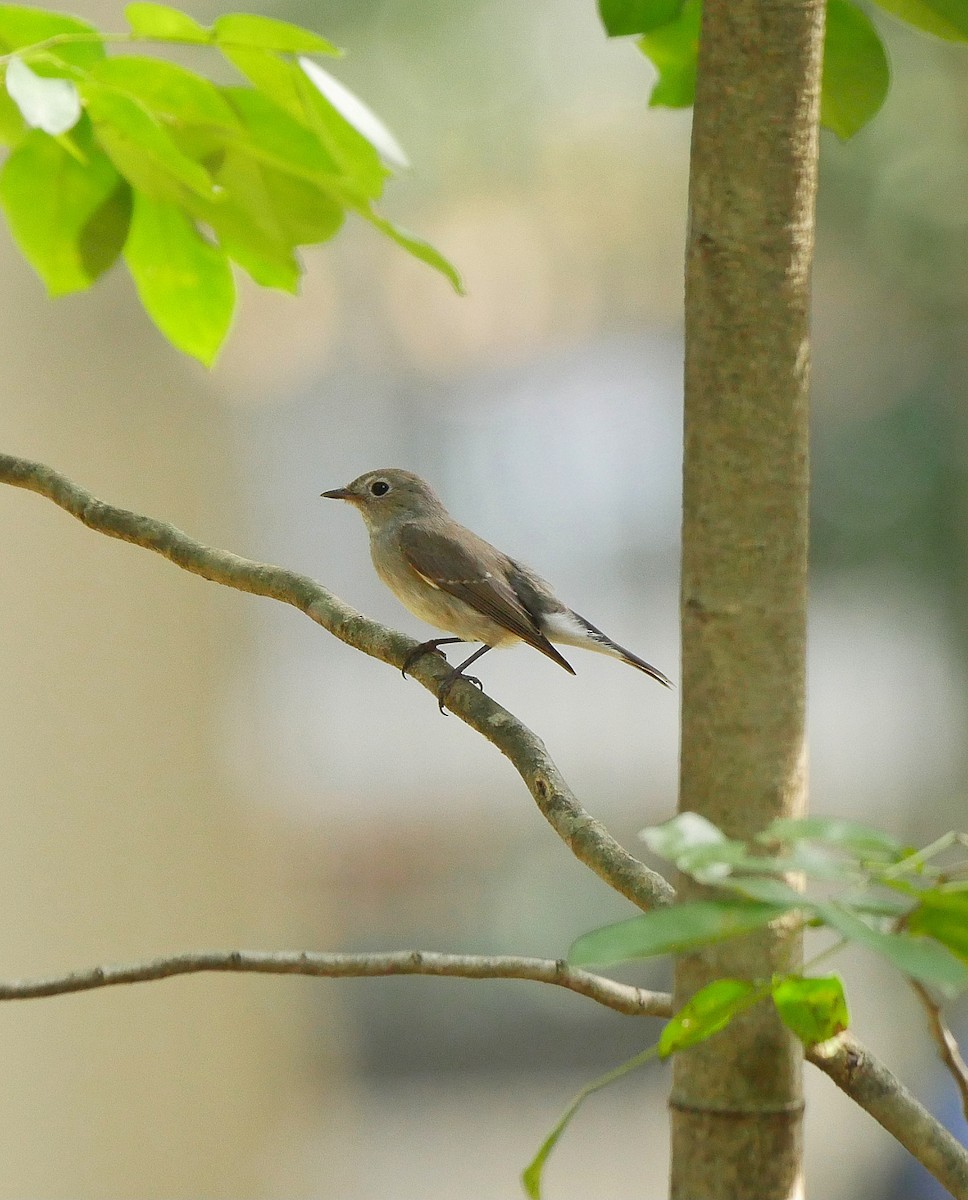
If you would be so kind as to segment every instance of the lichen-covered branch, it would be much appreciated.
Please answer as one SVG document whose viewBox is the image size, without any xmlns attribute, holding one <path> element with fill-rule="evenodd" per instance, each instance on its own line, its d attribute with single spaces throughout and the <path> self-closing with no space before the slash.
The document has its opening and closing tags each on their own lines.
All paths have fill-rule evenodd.
<svg viewBox="0 0 968 1200">
<path fill-rule="evenodd" d="M 257 973 L 335 978 L 407 975 L 442 976 L 469 979 L 519 979 L 555 985 L 572 991 L 625 1015 L 667 1017 L 671 1014 L 671 996 L 620 983 L 567 965 L 564 961 L 503 955 L 482 956 L 413 951 L 358 953 L 219 951 L 183 953 L 126 965 L 103 966 L 46 978 L 0 982 L 0 1001 L 34 999 L 120 985 L 159 980 L 179 975 L 207 972 Z"/>
<path fill-rule="evenodd" d="M 0 482 L 34 491 L 50 499 L 93 530 L 155 551 L 185 570 L 235 589 L 272 598 L 296 607 L 347 644 L 398 668 L 417 642 L 362 616 L 309 577 L 272 565 L 259 563 L 201 544 L 170 524 L 105 503 L 52 468 L 23 458 L 0 454 Z M 525 782 L 543 815 L 580 861 L 641 909 L 671 903 L 675 892 L 669 883 L 630 854 L 581 806 L 556 767 L 542 741 L 519 720 L 469 683 L 455 685 L 448 699 L 448 708 L 505 754 Z M 408 672 L 435 695 L 448 668 L 442 660 L 428 654 L 413 665 Z"/>
<path fill-rule="evenodd" d="M 808 1060 L 821 1069 L 849 1096 L 900 1142 L 957 1200 L 968 1200 L 968 1151 L 908 1090 L 894 1074 L 847 1032 L 807 1050 Z"/>
</svg>

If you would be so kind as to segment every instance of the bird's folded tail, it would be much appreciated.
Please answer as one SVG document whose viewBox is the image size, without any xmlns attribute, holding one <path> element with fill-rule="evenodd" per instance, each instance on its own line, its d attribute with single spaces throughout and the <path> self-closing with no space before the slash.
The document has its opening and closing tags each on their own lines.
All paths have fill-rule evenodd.
<svg viewBox="0 0 968 1200">
<path fill-rule="evenodd" d="M 673 687 L 671 680 L 656 668 L 625 648 L 617 644 L 599 629 L 574 611 L 566 609 L 558 612 L 541 614 L 541 630 L 551 642 L 577 646 L 615 657 L 642 671 L 666 687 Z"/>
</svg>

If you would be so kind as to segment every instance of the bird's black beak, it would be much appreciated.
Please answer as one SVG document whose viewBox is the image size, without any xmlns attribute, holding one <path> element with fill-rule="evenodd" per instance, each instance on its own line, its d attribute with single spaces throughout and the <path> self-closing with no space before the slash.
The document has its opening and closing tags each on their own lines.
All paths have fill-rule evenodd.
<svg viewBox="0 0 968 1200">
<path fill-rule="evenodd" d="M 337 488 L 321 493 L 321 497 L 342 500 L 349 500 L 353 494 L 346 488 Z"/>
</svg>

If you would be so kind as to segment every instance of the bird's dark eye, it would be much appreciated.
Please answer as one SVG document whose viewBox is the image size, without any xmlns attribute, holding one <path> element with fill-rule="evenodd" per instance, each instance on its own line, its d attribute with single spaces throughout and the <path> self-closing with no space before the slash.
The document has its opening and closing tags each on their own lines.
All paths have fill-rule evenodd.
<svg viewBox="0 0 968 1200">
<path fill-rule="evenodd" d="M 377 480 L 372 482 L 369 489 L 374 496 L 384 496 L 390 489 L 390 485 L 384 480 Z"/>
</svg>

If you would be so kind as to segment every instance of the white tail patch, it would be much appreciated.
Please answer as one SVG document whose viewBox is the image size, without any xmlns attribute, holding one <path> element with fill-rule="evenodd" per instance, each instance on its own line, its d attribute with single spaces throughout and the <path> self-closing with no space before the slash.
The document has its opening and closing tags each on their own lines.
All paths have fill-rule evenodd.
<svg viewBox="0 0 968 1200">
<path fill-rule="evenodd" d="M 619 658 L 624 658 L 623 652 L 603 634 L 592 628 L 577 615 L 569 610 L 541 614 L 541 630 L 550 641 L 554 643 L 577 646 Z"/>
<path fill-rule="evenodd" d="M 572 645 L 614 657 L 642 671 L 665 686 L 672 687 L 671 681 L 660 671 L 631 652 L 620 646 L 578 614 L 570 610 L 540 614 L 541 631 L 553 643 Z"/>
</svg>

